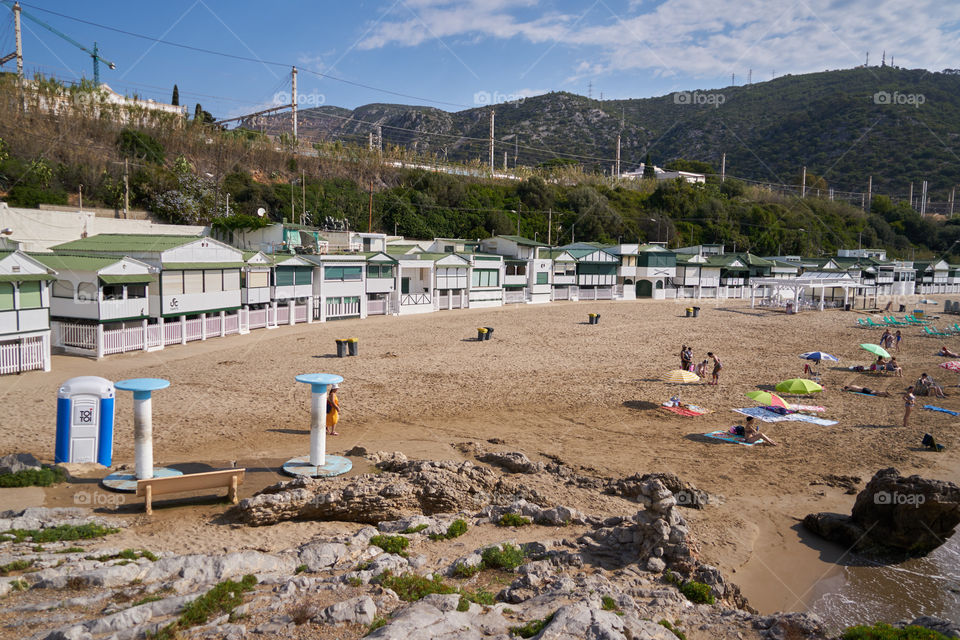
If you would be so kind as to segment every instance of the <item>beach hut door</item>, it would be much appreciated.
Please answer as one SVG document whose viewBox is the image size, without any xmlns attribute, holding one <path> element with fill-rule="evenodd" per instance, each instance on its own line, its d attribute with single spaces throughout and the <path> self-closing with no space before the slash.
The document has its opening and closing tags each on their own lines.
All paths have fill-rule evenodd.
<svg viewBox="0 0 960 640">
<path fill-rule="evenodd" d="M 401 277 L 401 294 L 409 294 L 410 277 Z"/>
<path fill-rule="evenodd" d="M 98 417 L 100 401 L 99 396 L 87 395 L 75 395 L 72 399 L 72 408 L 70 442 L 70 462 L 97 462 L 99 421 Z"/>
<path fill-rule="evenodd" d="M 648 298 L 652 297 L 652 286 L 650 281 L 646 280 L 638 280 L 636 284 L 636 296 L 642 298 Z"/>
</svg>

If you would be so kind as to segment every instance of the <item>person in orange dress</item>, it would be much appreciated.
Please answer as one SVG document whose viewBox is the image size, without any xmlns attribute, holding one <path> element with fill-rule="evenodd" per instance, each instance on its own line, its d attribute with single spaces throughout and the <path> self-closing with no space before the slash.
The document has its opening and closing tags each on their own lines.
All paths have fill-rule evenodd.
<svg viewBox="0 0 960 640">
<path fill-rule="evenodd" d="M 328 392 L 327 400 L 326 421 L 326 431 L 328 435 L 340 435 L 336 428 L 339 418 L 339 413 L 340 407 L 338 395 L 338 386 L 333 384 Z"/>
</svg>

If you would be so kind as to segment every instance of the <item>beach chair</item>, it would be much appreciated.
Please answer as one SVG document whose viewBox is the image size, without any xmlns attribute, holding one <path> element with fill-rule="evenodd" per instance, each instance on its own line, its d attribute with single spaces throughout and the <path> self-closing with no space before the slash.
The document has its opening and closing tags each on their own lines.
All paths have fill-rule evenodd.
<svg viewBox="0 0 960 640">
<path fill-rule="evenodd" d="M 901 327 L 903 326 L 907 326 L 908 323 L 899 321 L 893 316 L 884 316 L 884 320 L 888 325 L 893 326 Z"/>
<path fill-rule="evenodd" d="M 857 325 L 862 328 L 869 328 L 870 326 L 865 318 L 857 318 Z"/>
<path fill-rule="evenodd" d="M 874 322 L 872 318 L 867 318 L 867 326 L 873 328 L 884 328 L 887 326 L 884 324 L 882 324 Z"/>
<path fill-rule="evenodd" d="M 935 327 L 931 327 L 926 325 L 923 326 L 924 332 L 928 335 L 938 337 L 949 337 L 953 334 L 938 331 Z"/>
</svg>

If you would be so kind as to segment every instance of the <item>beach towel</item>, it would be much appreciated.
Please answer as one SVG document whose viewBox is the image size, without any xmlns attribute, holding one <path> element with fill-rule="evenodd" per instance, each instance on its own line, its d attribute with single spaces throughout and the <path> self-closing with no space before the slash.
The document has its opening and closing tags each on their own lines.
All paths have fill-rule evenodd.
<svg viewBox="0 0 960 640">
<path fill-rule="evenodd" d="M 924 405 L 923 408 L 924 409 L 948 414 L 952 416 L 960 416 L 960 412 L 958 412 L 939 407 L 931 405 Z"/>
<path fill-rule="evenodd" d="M 745 442 L 743 436 L 734 435 L 724 430 L 720 430 L 702 434 L 705 437 L 746 446 L 752 446 L 762 441 L 762 439 L 752 443 Z"/>
<path fill-rule="evenodd" d="M 814 416 L 798 413 L 787 415 L 786 418 L 787 420 L 804 422 L 821 426 L 830 426 L 838 424 L 838 421 L 826 419 Z"/>
<path fill-rule="evenodd" d="M 869 397 L 880 397 L 873 394 L 869 394 L 860 392 L 843 390 L 847 392 L 855 394 L 862 395 Z"/>
<path fill-rule="evenodd" d="M 688 417 L 694 417 L 703 415 L 703 413 L 692 409 L 687 407 L 663 406 L 662 405 L 661 409 L 674 413 L 681 416 Z"/>
<path fill-rule="evenodd" d="M 793 408 L 799 411 L 816 412 L 823 412 L 826 410 L 825 407 L 816 405 L 808 405 L 790 404 Z"/>
<path fill-rule="evenodd" d="M 771 423 L 789 420 L 789 415 L 779 415 L 772 412 L 768 411 L 762 407 L 750 407 L 748 408 L 733 409 L 733 411 L 744 415 L 753 417 L 762 421 Z"/>
</svg>

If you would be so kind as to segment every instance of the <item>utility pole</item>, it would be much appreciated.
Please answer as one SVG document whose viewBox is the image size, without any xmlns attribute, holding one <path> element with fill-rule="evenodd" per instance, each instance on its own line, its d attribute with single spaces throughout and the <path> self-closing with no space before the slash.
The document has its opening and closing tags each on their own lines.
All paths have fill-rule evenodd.
<svg viewBox="0 0 960 640">
<path fill-rule="evenodd" d="M 124 174 L 123 178 L 124 184 L 124 218 L 128 218 L 129 202 L 129 186 L 128 165 L 128 161 L 126 158 L 124 161 Z"/>
<path fill-rule="evenodd" d="M 13 8 L 15 25 L 15 40 L 18 82 L 22 83 L 23 79 L 23 56 L 22 47 L 21 24 L 21 8 L 19 2 L 16 2 Z"/>
<path fill-rule="evenodd" d="M 378 154 L 382 154 L 382 127 L 378 125 L 377 128 L 377 146 Z"/>
<path fill-rule="evenodd" d="M 291 113 L 292 115 L 292 132 L 294 144 L 296 145 L 298 134 L 297 91 L 297 69 L 293 65 L 291 74 L 292 76 L 292 101 L 291 105 L 292 109 Z"/>
<path fill-rule="evenodd" d="M 804 166 L 802 170 L 801 193 L 801 198 L 805 198 L 806 190 L 806 167 Z"/>
<path fill-rule="evenodd" d="M 522 207 L 522 205 L 518 205 L 517 216 L 517 236 L 520 236 L 520 222 Z"/>
<path fill-rule="evenodd" d="M 925 179 L 922 183 L 922 192 L 921 199 L 920 214 L 922 218 L 926 213 L 927 197 L 928 183 Z"/>
<path fill-rule="evenodd" d="M 868 187 L 866 199 L 866 208 L 868 211 L 872 203 L 872 174 L 868 179 Z"/>
<path fill-rule="evenodd" d="M 369 131 L 368 136 L 368 150 L 371 151 L 373 150 L 373 133 Z"/>
<path fill-rule="evenodd" d="M 79 184 L 79 209 L 82 213 L 83 208 L 82 203 L 83 185 Z"/>
<path fill-rule="evenodd" d="M 302 169 L 302 175 L 301 179 L 302 189 L 302 198 L 301 217 L 305 218 L 306 214 L 305 199 L 305 170 Z"/>
<path fill-rule="evenodd" d="M 372 178 L 369 183 L 369 197 L 368 220 L 368 233 L 372 233 L 372 218 L 373 198 L 373 194 L 372 190 L 373 184 Z"/>
<path fill-rule="evenodd" d="M 552 246 L 552 207 L 548 211 L 548 246 Z"/>
<path fill-rule="evenodd" d="M 909 189 L 909 203 L 911 208 L 914 208 L 913 197 L 913 184 L 911 181 Z"/>
<path fill-rule="evenodd" d="M 726 156 L 725 151 L 722 155 L 721 166 L 721 182 L 725 182 L 725 172 Z"/>
<path fill-rule="evenodd" d="M 508 168 L 507 163 L 507 151 L 504 151 L 503 156 L 503 168 L 505 172 Z"/>
<path fill-rule="evenodd" d="M 226 216 L 229 217 L 229 192 L 227 192 L 226 195 L 225 205 L 226 209 Z"/>
<path fill-rule="evenodd" d="M 491 108 L 490 117 L 489 148 L 489 165 L 491 173 L 494 171 L 494 129 L 495 111 Z"/>
<path fill-rule="evenodd" d="M 616 175 L 618 179 L 621 172 L 621 136 L 619 133 L 617 137 L 616 152 Z"/>
<path fill-rule="evenodd" d="M 515 142 L 514 163 L 514 167 L 516 170 L 518 158 L 518 138 L 519 138 L 518 134 L 515 134 Z"/>
<path fill-rule="evenodd" d="M 952 218 L 954 213 L 955 192 L 956 188 L 955 185 L 952 189 L 950 199 L 950 218 Z"/>
</svg>

